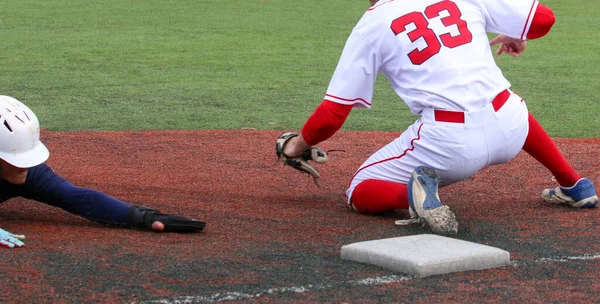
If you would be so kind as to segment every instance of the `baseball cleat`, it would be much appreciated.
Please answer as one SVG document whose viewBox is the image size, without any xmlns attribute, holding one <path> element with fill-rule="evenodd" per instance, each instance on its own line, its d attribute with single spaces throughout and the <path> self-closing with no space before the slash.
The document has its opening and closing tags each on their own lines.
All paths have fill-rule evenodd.
<svg viewBox="0 0 600 304">
<path fill-rule="evenodd" d="M 407 185 L 411 215 L 416 214 L 435 234 L 456 234 L 458 230 L 458 224 L 454 215 L 448 206 L 442 204 L 439 199 L 438 190 L 439 178 L 434 169 L 428 167 L 420 166 L 415 169 Z"/>
<path fill-rule="evenodd" d="M 407 220 L 397 220 L 395 221 L 395 225 L 400 226 L 407 226 L 415 224 L 421 224 L 425 225 L 424 220 L 419 217 L 416 213 L 412 207 L 409 207 L 409 210 L 411 218 Z"/>
<path fill-rule="evenodd" d="M 591 181 L 586 178 L 582 178 L 574 185 L 570 187 L 564 187 L 560 186 L 553 189 L 545 189 L 542 193 L 542 199 L 547 202 L 554 204 L 562 204 L 569 205 L 576 208 L 590 208 L 598 206 L 598 197 Z"/>
</svg>

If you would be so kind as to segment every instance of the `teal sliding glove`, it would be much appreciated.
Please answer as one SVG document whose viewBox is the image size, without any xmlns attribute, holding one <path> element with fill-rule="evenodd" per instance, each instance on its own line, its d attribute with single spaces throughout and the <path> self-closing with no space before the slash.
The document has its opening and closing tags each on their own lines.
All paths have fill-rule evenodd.
<svg viewBox="0 0 600 304">
<path fill-rule="evenodd" d="M 0 229 L 0 247 L 5 247 L 10 248 L 21 247 L 25 244 L 20 240 L 25 239 L 25 235 L 16 235 L 6 231 L 2 229 Z"/>
</svg>

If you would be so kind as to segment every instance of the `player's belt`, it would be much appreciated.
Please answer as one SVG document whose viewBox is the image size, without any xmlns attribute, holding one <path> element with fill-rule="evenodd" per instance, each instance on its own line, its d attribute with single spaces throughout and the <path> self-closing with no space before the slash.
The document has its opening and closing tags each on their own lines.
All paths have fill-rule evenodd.
<svg viewBox="0 0 600 304">
<path fill-rule="evenodd" d="M 440 110 L 436 109 L 434 112 L 434 117 L 435 121 L 455 123 L 465 123 L 465 113 L 460 111 Z M 491 103 L 495 112 L 497 112 L 507 101 L 511 94 L 508 90 L 504 90 L 495 97 Z"/>
</svg>

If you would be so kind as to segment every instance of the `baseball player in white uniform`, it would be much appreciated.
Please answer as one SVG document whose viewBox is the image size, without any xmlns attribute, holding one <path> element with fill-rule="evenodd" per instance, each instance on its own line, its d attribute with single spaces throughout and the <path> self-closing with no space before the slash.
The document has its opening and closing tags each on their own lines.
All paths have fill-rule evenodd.
<svg viewBox="0 0 600 304">
<path fill-rule="evenodd" d="M 500 44 L 496 54 L 507 53 L 516 57 L 525 50 L 526 40 L 539 38 L 548 33 L 555 21 L 554 12 L 536 0 L 375 0 L 350 34 L 323 101 L 307 121 L 300 133 L 293 133 L 283 144 L 283 157 L 293 158 L 337 132 L 353 107 L 370 108 L 373 104 L 373 87 L 379 72 L 386 76 L 394 90 L 419 119 L 396 139 L 369 157 L 352 176 L 346 194 L 349 206 L 360 213 L 379 213 L 396 209 L 410 209 L 412 220 L 396 222 L 402 224 L 421 222 L 438 234 L 456 233 L 458 228 L 455 215 L 439 201 L 438 186 L 445 186 L 468 178 L 486 166 L 505 163 L 523 149 L 539 161 L 554 174 L 559 184 L 558 188 L 544 190 L 541 197 L 548 202 L 579 207 L 595 207 L 599 201 L 590 179 L 581 178 L 565 159 L 544 130 L 529 112 L 523 98 L 510 90 L 510 85 L 494 61 L 491 45 Z M 487 33 L 500 34 L 490 42 Z"/>
</svg>

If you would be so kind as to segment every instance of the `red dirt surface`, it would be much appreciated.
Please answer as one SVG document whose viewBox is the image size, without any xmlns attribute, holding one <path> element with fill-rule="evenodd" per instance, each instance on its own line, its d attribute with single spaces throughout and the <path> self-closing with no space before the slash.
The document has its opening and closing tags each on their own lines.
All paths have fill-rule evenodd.
<svg viewBox="0 0 600 304">
<path fill-rule="evenodd" d="M 408 217 L 404 211 L 378 216 L 365 216 L 354 213 L 345 208 L 344 191 L 351 175 L 369 155 L 399 135 L 395 133 L 359 132 L 341 132 L 322 146 L 326 149 L 346 149 L 331 155 L 329 164 L 317 165 L 322 177 L 318 189 L 307 176 L 275 163 L 274 142 L 280 131 L 236 131 L 42 132 L 42 138 L 52 153 L 48 163 L 61 175 L 76 185 L 96 189 L 125 201 L 204 220 L 208 224 L 203 232 L 195 234 L 163 234 L 107 227 L 94 223 L 40 203 L 19 198 L 8 201 L 0 207 L 0 228 L 27 235 L 25 248 L 0 251 L 0 302 L 29 303 L 134 302 L 157 303 L 209 302 L 229 300 L 236 302 L 357 302 L 366 303 L 397 302 L 425 303 L 436 302 L 527 302 L 534 303 L 563 302 L 597 302 L 600 296 L 600 253 L 598 209 L 580 210 L 546 204 L 538 197 L 543 188 L 555 186 L 549 173 L 524 152 L 509 163 L 484 169 L 470 180 L 440 189 L 441 199 L 456 212 L 460 226 L 457 238 L 502 248 L 510 252 L 513 266 L 422 278 L 411 278 L 376 267 L 341 260 L 338 254 L 342 245 L 365 240 L 428 233 L 419 227 L 394 227 L 394 219 Z M 600 186 L 600 139 L 556 139 L 557 145 L 580 173 Z"/>
</svg>

